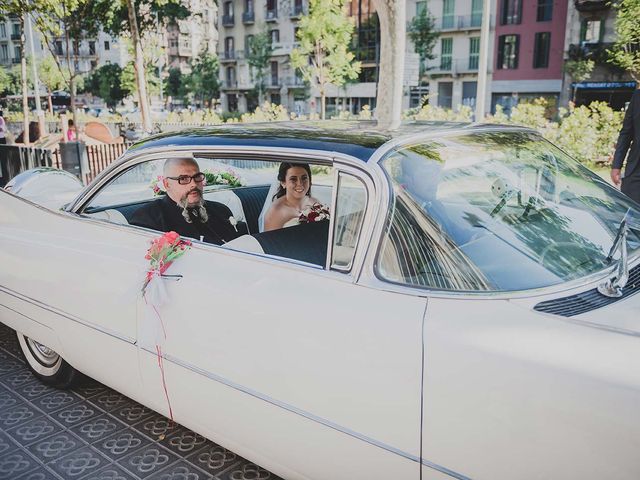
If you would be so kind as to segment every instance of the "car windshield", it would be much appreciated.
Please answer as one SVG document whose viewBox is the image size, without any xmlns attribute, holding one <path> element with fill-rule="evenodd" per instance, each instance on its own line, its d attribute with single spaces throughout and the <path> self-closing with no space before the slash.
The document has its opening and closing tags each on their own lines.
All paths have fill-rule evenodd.
<svg viewBox="0 0 640 480">
<path fill-rule="evenodd" d="M 377 263 L 377 274 L 389 281 L 435 289 L 469 291 L 511 291 L 550 286 L 596 273 L 611 265 L 607 258 L 622 219 L 628 214 L 631 228 L 627 243 L 631 256 L 640 246 L 638 205 L 534 132 L 512 131 L 475 131 L 402 146 L 388 153 L 381 163 L 393 186 L 393 202 Z"/>
</svg>

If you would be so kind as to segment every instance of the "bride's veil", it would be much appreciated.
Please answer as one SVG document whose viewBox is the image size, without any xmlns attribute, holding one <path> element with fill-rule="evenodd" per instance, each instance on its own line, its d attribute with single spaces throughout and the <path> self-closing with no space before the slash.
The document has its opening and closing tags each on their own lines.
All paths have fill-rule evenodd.
<svg viewBox="0 0 640 480">
<path fill-rule="evenodd" d="M 259 215 L 258 220 L 258 231 L 263 233 L 264 229 L 264 222 L 265 216 L 271 205 L 273 197 L 276 193 L 280 184 L 280 181 L 274 181 L 271 185 L 266 197 L 263 207 Z"/>
</svg>

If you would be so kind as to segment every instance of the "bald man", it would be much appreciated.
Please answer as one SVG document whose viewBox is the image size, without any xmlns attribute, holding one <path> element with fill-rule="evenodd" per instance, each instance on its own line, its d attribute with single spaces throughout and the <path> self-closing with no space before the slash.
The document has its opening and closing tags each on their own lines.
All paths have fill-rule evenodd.
<svg viewBox="0 0 640 480">
<path fill-rule="evenodd" d="M 222 203 L 204 200 L 203 195 L 204 175 L 200 170 L 196 161 L 190 158 L 168 159 L 164 165 L 163 172 L 166 195 L 141 207 L 135 211 L 129 223 L 163 232 L 174 231 L 183 236 L 219 245 L 231 240 L 246 232 L 239 229 L 240 233 L 234 227 L 230 220 L 232 213 L 228 207 Z"/>
</svg>

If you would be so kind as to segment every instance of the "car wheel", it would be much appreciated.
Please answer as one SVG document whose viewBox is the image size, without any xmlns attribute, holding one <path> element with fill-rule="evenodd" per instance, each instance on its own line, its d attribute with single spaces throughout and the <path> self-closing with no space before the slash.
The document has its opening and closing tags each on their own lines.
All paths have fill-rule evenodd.
<svg viewBox="0 0 640 480">
<path fill-rule="evenodd" d="M 72 385 L 79 375 L 79 372 L 68 364 L 58 353 L 46 346 L 16 331 L 19 344 L 23 355 L 29 368 L 38 379 L 51 386 L 59 388 L 66 388 Z"/>
</svg>

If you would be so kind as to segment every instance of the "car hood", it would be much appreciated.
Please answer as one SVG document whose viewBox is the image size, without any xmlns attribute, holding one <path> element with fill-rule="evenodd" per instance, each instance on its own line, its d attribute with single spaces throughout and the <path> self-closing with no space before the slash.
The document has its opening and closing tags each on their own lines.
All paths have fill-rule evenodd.
<svg viewBox="0 0 640 480">
<path fill-rule="evenodd" d="M 561 320 L 583 325 L 587 327 L 603 329 L 611 332 L 640 337 L 640 287 L 630 280 L 626 288 L 631 289 L 623 299 L 608 299 L 596 291 L 597 285 L 603 281 L 599 281 L 584 288 L 558 294 L 515 299 L 509 301 L 524 308 L 535 310 L 542 315 L 548 315 Z M 550 304 L 554 305 L 552 309 L 544 308 Z"/>
<path fill-rule="evenodd" d="M 629 334 L 640 337 L 640 294 L 635 294 L 605 306 L 570 318 L 583 323 L 603 328 L 625 334 Z"/>
</svg>

